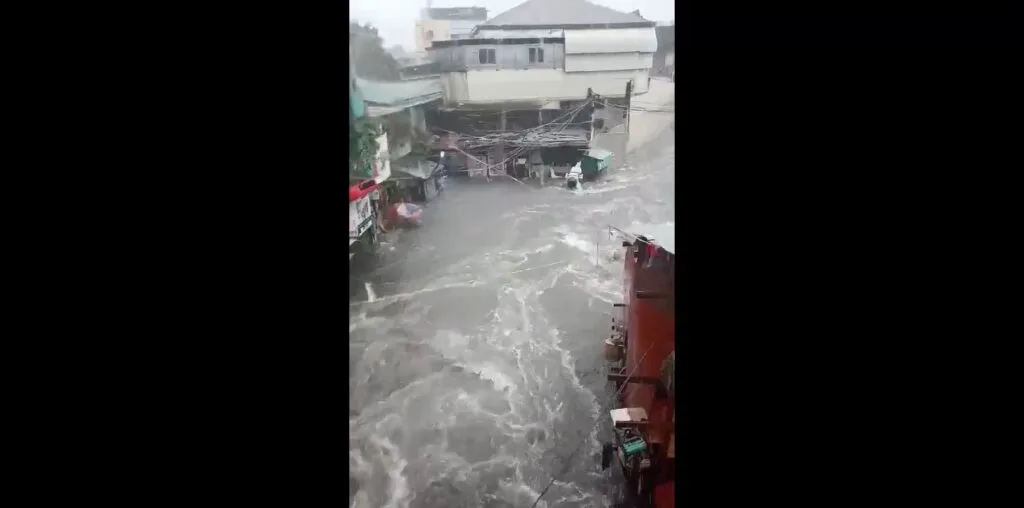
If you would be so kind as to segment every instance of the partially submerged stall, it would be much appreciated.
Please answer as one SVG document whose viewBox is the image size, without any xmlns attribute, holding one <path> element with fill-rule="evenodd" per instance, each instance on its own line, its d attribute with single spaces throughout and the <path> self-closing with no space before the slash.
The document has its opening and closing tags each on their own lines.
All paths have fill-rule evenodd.
<svg viewBox="0 0 1024 508">
<path fill-rule="evenodd" d="M 368 221 L 365 215 L 358 211 L 360 224 L 373 224 L 374 234 L 378 230 L 386 231 L 395 226 L 408 221 L 394 215 L 395 205 L 413 195 L 417 195 L 413 188 L 417 186 L 421 190 L 426 187 L 422 181 L 429 180 L 430 174 L 423 171 L 415 161 L 428 155 L 431 137 L 427 132 L 425 120 L 425 109 L 441 101 L 440 81 L 427 79 L 413 81 L 385 82 L 356 78 L 353 82 L 360 91 L 364 102 L 367 119 L 375 123 L 382 135 L 377 140 L 379 155 L 368 176 L 374 177 L 379 185 L 367 196 L 369 213 L 374 219 Z M 353 234 L 365 234 L 362 226 L 357 226 Z M 375 243 L 378 235 L 366 237 Z"/>
</svg>

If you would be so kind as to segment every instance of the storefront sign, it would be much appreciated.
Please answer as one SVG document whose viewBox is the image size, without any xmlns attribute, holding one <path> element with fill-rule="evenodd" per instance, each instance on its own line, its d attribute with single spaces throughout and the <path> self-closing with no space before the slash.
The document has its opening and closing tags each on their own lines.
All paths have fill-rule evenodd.
<svg viewBox="0 0 1024 508">
<path fill-rule="evenodd" d="M 373 224 L 374 218 L 370 195 L 369 194 L 350 203 L 349 217 L 350 223 L 350 227 L 349 232 L 351 240 L 359 239 Z"/>
</svg>

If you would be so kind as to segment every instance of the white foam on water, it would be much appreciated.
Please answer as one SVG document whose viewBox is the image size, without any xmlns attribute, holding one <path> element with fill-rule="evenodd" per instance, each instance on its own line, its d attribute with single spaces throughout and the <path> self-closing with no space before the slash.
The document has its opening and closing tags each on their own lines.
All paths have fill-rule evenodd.
<svg viewBox="0 0 1024 508">
<path fill-rule="evenodd" d="M 497 390 L 502 391 L 515 389 L 516 385 L 511 379 L 510 377 L 501 372 L 499 368 L 491 364 L 486 364 L 475 368 L 472 370 L 482 378 L 491 382 Z"/>
<path fill-rule="evenodd" d="M 562 243 L 589 255 L 593 257 L 595 250 L 595 244 L 592 237 L 590 241 L 589 241 L 582 235 L 573 231 L 570 231 L 565 228 L 559 228 L 563 231 L 559 231 L 560 235 L 558 240 Z"/>
<path fill-rule="evenodd" d="M 382 331 L 393 325 L 393 321 L 382 317 L 367 317 L 367 312 L 362 312 L 350 318 L 349 332 L 352 333 L 361 330 L 369 330 Z"/>
<path fill-rule="evenodd" d="M 388 502 L 383 508 L 407 508 L 409 504 L 409 499 L 410 492 L 403 472 L 408 463 L 402 456 L 398 447 L 386 437 L 382 438 L 375 436 L 371 436 L 370 441 L 379 447 L 381 460 L 387 469 L 389 493 Z"/>
<path fill-rule="evenodd" d="M 355 416 L 350 419 L 350 429 L 365 429 L 367 425 L 374 424 L 374 428 L 380 427 L 384 420 L 396 415 L 393 410 L 401 407 L 407 398 L 413 397 L 419 393 L 429 391 L 433 384 L 444 379 L 450 373 L 443 371 L 437 372 L 416 380 L 393 392 L 383 399 L 374 402 L 366 406 Z"/>
<path fill-rule="evenodd" d="M 515 481 L 499 480 L 499 492 L 497 497 L 503 501 L 510 503 L 517 507 L 530 507 L 541 493 L 532 488 L 524 482 L 520 481 Z M 537 508 L 548 508 L 549 505 L 545 499 L 541 499 L 537 504 Z"/>
<path fill-rule="evenodd" d="M 364 283 L 367 294 L 367 301 L 371 303 L 376 300 L 376 295 L 372 287 L 371 283 L 368 282 Z"/>
<path fill-rule="evenodd" d="M 350 302 L 349 306 L 356 306 L 374 303 L 390 302 L 397 300 L 407 299 L 411 297 L 440 290 L 462 287 L 474 287 L 481 283 L 475 280 L 470 281 L 445 284 L 432 287 L 426 287 L 419 290 L 385 296 L 380 298 L 376 298 L 373 302 L 368 301 L 356 302 Z"/>
<path fill-rule="evenodd" d="M 622 282 L 621 270 L 610 272 L 596 276 L 593 265 L 581 267 L 573 265 L 568 267 L 568 272 L 574 276 L 572 285 L 580 289 L 589 296 L 609 304 L 621 303 L 623 299 L 622 292 Z M 606 263 L 618 265 L 622 262 L 613 260 Z"/>
<path fill-rule="evenodd" d="M 581 194 L 588 195 L 601 194 L 626 189 L 630 187 L 630 185 L 610 185 L 608 186 L 592 186 L 582 190 Z"/>
<path fill-rule="evenodd" d="M 554 244 L 552 243 L 548 243 L 530 252 L 533 254 L 539 254 L 549 252 L 554 248 Z"/>
<path fill-rule="evenodd" d="M 635 206 L 643 206 L 639 198 L 617 197 L 612 198 L 568 199 L 564 203 L 532 205 L 512 221 L 532 213 L 552 214 L 560 219 L 533 232 L 526 223 L 500 245 L 444 262 L 431 272 L 403 282 L 400 294 L 378 297 L 367 283 L 368 300 L 378 307 L 395 300 L 409 300 L 395 331 L 417 328 L 417 320 L 425 318 L 425 309 L 413 313 L 419 295 L 444 288 L 471 287 L 488 289 L 498 299 L 490 320 L 473 331 L 438 330 L 424 339 L 442 358 L 487 382 L 456 387 L 451 369 L 425 376 L 368 405 L 352 422 L 353 435 L 370 442 L 370 456 L 353 460 L 352 472 L 362 480 L 371 474 L 387 478 L 387 498 L 371 508 L 406 508 L 422 485 L 435 480 L 477 483 L 489 464 L 513 464 L 514 478 L 500 480 L 498 491 L 485 494 L 518 506 L 530 507 L 548 480 L 552 465 L 546 462 L 553 447 L 573 449 L 580 443 L 555 443 L 553 439 L 535 441 L 533 446 L 525 446 L 527 430 L 540 429 L 550 436 L 556 422 L 567 418 L 566 411 L 582 401 L 595 423 L 601 412 L 599 396 L 583 386 L 574 366 L 591 364 L 591 358 L 574 358 L 539 298 L 543 290 L 554 288 L 565 275 L 586 294 L 611 305 L 622 300 L 622 259 L 609 260 L 612 253 L 622 250 L 619 238 L 609 239 L 606 226 L 611 215 L 635 217 Z M 453 429 L 478 423 L 480 417 L 493 422 L 495 429 L 510 436 L 488 459 L 472 463 L 447 449 L 449 434 L 445 429 L 429 444 L 416 444 L 393 437 L 393 433 L 428 428 Z M 568 503 L 583 503 L 590 508 L 606 504 L 597 491 L 587 494 L 573 484 L 557 482 L 537 506 L 557 506 Z M 573 249 L 570 261 L 559 266 L 541 264 L 549 259 L 535 256 L 551 252 L 560 243 Z M 389 334 L 386 320 L 367 318 L 363 315 L 350 321 L 350 329 L 378 329 Z M 635 182 L 625 178 L 606 186 L 583 187 L 583 194 L 600 194 L 625 189 Z M 588 447 L 573 459 L 579 463 L 600 448 L 595 425 L 587 436 Z M 360 363 L 383 362 L 382 350 L 368 347 Z M 491 404 L 497 396 L 508 400 L 508 411 L 499 415 Z M 354 506 L 370 508 L 367 492 L 359 491 Z M 548 389 L 553 383 L 564 379 L 565 391 Z M 396 452 L 403 445 L 413 466 Z M 420 414 L 424 407 L 436 408 L 436 414 Z M 593 355 L 600 356 L 600 341 L 595 341 Z M 360 460 L 374 464 L 368 474 Z M 524 265 L 531 275 L 518 275 Z M 467 274 L 474 274 L 475 280 L 466 281 Z"/>
<path fill-rule="evenodd" d="M 369 494 L 364 490 L 360 489 L 355 493 L 353 502 L 350 506 L 350 508 L 374 508 L 370 501 Z"/>
</svg>

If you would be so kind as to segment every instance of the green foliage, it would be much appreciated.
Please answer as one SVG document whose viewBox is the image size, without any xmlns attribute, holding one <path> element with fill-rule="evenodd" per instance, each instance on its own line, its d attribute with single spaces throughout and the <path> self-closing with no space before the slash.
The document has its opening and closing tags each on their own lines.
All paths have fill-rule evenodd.
<svg viewBox="0 0 1024 508">
<path fill-rule="evenodd" d="M 396 81 L 400 79 L 400 65 L 392 55 L 385 49 L 384 42 L 377 29 L 370 24 L 362 25 L 356 21 L 351 21 L 349 29 L 350 43 L 350 54 L 358 77 L 386 81 Z"/>
<path fill-rule="evenodd" d="M 368 176 L 372 174 L 372 164 L 379 148 L 377 139 L 382 133 L 380 126 L 373 120 L 364 119 L 356 122 L 349 131 L 350 174 L 354 174 Z"/>
</svg>

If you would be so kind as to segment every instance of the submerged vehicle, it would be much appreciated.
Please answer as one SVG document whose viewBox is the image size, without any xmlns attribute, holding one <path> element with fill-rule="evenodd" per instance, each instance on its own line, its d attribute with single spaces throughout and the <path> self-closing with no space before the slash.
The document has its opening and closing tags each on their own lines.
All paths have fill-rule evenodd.
<svg viewBox="0 0 1024 508">
<path fill-rule="evenodd" d="M 578 161 L 565 176 L 566 182 L 566 187 L 570 190 L 582 189 L 582 181 L 583 175 L 580 163 Z"/>
<path fill-rule="evenodd" d="M 421 225 L 422 221 L 423 208 L 412 203 L 404 202 L 400 202 L 391 205 L 389 214 L 392 219 L 392 223 L 401 227 L 417 227 Z"/>
<path fill-rule="evenodd" d="M 605 340 L 605 356 L 609 364 L 608 379 L 616 384 L 620 398 L 613 403 L 618 407 L 610 411 L 614 437 L 612 442 L 603 444 L 602 468 L 618 467 L 626 480 L 626 499 L 618 500 L 620 507 L 651 508 L 666 508 L 675 506 L 675 294 L 675 263 L 674 244 L 670 230 L 660 240 L 627 233 L 622 245 L 625 249 L 624 303 L 614 305 L 622 311 L 620 317 L 613 319 L 610 336 Z"/>
</svg>

